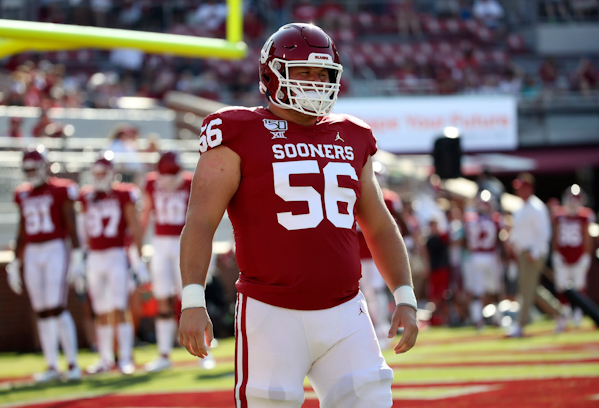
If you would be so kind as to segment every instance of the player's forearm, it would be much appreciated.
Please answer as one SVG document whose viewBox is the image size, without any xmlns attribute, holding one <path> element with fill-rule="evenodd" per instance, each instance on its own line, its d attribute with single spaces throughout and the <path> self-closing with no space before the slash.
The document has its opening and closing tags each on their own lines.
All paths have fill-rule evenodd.
<svg viewBox="0 0 599 408">
<path fill-rule="evenodd" d="M 387 285 L 391 291 L 401 285 L 408 285 L 412 286 L 412 282 L 407 251 L 403 239 L 394 224 L 388 228 L 376 234 L 366 237 L 370 249 L 375 263 Z"/>
<path fill-rule="evenodd" d="M 24 252 L 25 240 L 25 236 L 23 220 L 21 218 L 17 227 L 17 236 L 15 242 L 15 246 L 14 251 L 15 257 L 22 260 L 23 250 Z"/>
<path fill-rule="evenodd" d="M 65 210 L 65 220 L 67 229 L 71 243 L 72 248 L 78 248 L 81 246 L 80 243 L 77 229 L 76 218 L 74 210 L 72 205 Z"/>
<path fill-rule="evenodd" d="M 205 285 L 208 270 L 212 253 L 212 241 L 216 228 L 209 223 L 198 221 L 190 222 L 190 217 L 188 217 L 188 221 L 184 227 L 181 235 L 180 248 L 180 267 L 183 287 L 190 284 L 196 284 Z"/>
</svg>

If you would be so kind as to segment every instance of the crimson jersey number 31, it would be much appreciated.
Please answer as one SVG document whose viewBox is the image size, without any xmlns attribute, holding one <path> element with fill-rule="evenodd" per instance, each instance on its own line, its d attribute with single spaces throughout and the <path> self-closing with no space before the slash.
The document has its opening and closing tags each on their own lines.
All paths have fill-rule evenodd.
<svg viewBox="0 0 599 408">
<path fill-rule="evenodd" d="M 338 176 L 348 176 L 357 182 L 358 178 L 355 170 L 349 163 L 341 162 L 331 162 L 325 165 L 322 171 L 325 181 L 324 196 L 311 186 L 290 186 L 290 174 L 320 174 L 320 169 L 317 160 L 298 161 L 273 163 L 274 185 L 276 194 L 287 202 L 308 202 L 308 213 L 302 214 L 293 214 L 289 212 L 283 212 L 277 213 L 277 221 L 288 230 L 296 230 L 314 228 L 318 226 L 325 217 L 336 227 L 351 229 L 354 223 L 353 211 L 357 198 L 356 193 L 353 189 L 339 186 L 338 181 Z M 338 202 L 347 203 L 347 214 L 340 213 Z"/>
</svg>

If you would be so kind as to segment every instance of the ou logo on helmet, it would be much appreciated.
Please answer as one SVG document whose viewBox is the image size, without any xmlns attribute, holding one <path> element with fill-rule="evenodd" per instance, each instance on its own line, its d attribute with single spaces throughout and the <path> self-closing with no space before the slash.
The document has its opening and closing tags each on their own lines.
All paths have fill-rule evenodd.
<svg viewBox="0 0 599 408">
<path fill-rule="evenodd" d="M 270 48 L 272 47 L 274 34 L 273 34 L 267 41 L 264 45 L 261 51 L 260 59 L 260 63 L 265 64 L 269 56 L 270 52 Z"/>
</svg>

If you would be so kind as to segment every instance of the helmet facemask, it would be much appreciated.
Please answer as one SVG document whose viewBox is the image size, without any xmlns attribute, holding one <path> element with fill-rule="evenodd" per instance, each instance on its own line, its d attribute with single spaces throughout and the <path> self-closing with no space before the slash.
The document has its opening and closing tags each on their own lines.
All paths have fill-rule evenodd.
<svg viewBox="0 0 599 408">
<path fill-rule="evenodd" d="M 26 180 L 34 187 L 38 187 L 42 185 L 46 182 L 47 178 L 47 165 L 45 162 L 36 160 L 25 160 L 23 163 L 23 170 Z"/>
<path fill-rule="evenodd" d="M 269 66 L 272 71 L 277 77 L 279 85 L 275 95 L 270 95 L 270 99 L 275 105 L 284 109 L 292 109 L 304 114 L 315 116 L 324 116 L 330 114 L 336 101 L 340 87 L 340 81 L 342 70 L 342 65 L 333 62 L 316 59 L 318 57 L 331 59 L 327 54 L 311 54 L 309 60 L 291 61 L 287 61 L 277 58 L 269 62 Z M 324 68 L 329 70 L 330 82 L 309 81 L 305 80 L 289 79 L 289 72 L 291 67 L 309 67 Z M 284 75 L 280 73 L 283 71 Z"/>
<path fill-rule="evenodd" d="M 114 171 L 111 167 L 95 164 L 91 169 L 91 174 L 92 178 L 91 183 L 94 189 L 99 192 L 108 192 L 111 188 L 114 177 L 115 176 Z"/>
</svg>

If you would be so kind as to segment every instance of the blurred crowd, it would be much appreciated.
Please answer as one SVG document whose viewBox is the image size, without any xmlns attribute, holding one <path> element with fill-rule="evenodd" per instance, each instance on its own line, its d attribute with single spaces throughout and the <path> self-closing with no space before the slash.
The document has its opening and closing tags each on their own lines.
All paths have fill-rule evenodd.
<svg viewBox="0 0 599 408">
<path fill-rule="evenodd" d="M 448 0 L 426 1 L 398 0 L 387 2 L 341 2 L 334 0 L 315 2 L 300 0 L 291 3 L 273 0 L 246 2 L 244 6 L 244 39 L 250 47 L 249 55 L 242 61 L 180 58 L 164 55 L 145 54 L 135 50 L 116 49 L 109 51 L 93 49 L 20 54 L 5 59 L 3 65 L 5 80 L 1 81 L 0 104 L 19 106 L 115 108 L 120 97 L 133 96 L 154 98 L 160 102 L 167 91 L 176 90 L 227 103 L 248 106 L 262 103 L 257 86 L 256 58 L 265 39 L 265 27 L 289 21 L 315 22 L 328 32 L 337 43 L 345 70 L 342 87 L 345 95 L 352 95 L 351 81 L 355 79 L 396 80 L 397 86 L 388 92 L 400 94 L 512 94 L 527 99 L 535 99 L 548 94 L 575 92 L 590 93 L 599 89 L 599 70 L 593 57 L 581 56 L 578 61 L 548 58 L 522 68 L 513 56 L 534 56 L 514 22 L 522 11 L 510 1 L 484 0 Z M 42 1 L 37 16 L 38 21 L 151 31 L 224 38 L 227 12 L 225 1 L 161 1 L 131 0 L 120 2 L 105 0 L 80 1 Z M 555 16 L 561 20 L 591 18 L 597 14 L 596 1 L 552 1 L 544 1 L 539 10 L 540 15 Z"/>
<path fill-rule="evenodd" d="M 586 230 L 590 222 L 596 221 L 595 211 L 583 206 L 587 203 L 584 192 L 576 185 L 568 188 L 561 197 L 551 197 L 543 204 L 534 194 L 534 178 L 529 174 L 519 175 L 508 188 L 487 170 L 476 179 L 478 191 L 475 197 L 469 198 L 446 189 L 443 181 L 434 175 L 425 183 L 415 188 L 413 182 L 392 184 L 392 189 L 398 193 L 395 216 L 408 249 L 414 285 L 420 309 L 427 311 L 419 318 L 431 325 L 459 326 L 471 325 L 481 329 L 488 325 L 506 328 L 508 336 L 521 337 L 534 301 L 534 296 L 522 292 L 535 289 L 539 283 L 544 283 L 562 304 L 555 309 L 540 309 L 556 320 L 556 332 L 564 331 L 568 324 L 581 325 L 582 311 L 569 304 L 563 293 L 567 285 L 574 285 L 576 290 L 585 291 L 589 260 L 594 258 L 592 240 Z M 532 279 L 531 289 L 521 280 L 535 275 L 527 270 L 522 258 L 522 245 L 527 248 L 537 247 L 539 251 L 535 256 L 540 264 L 536 277 Z M 502 199 L 510 191 L 523 199 L 524 207 L 517 210 L 503 208 Z M 534 217 L 521 210 L 537 204 L 544 215 L 537 226 L 526 224 Z M 570 264 L 573 270 L 577 262 L 581 264 L 578 278 L 562 278 L 564 264 Z M 540 232 L 524 238 L 527 229 L 535 231 L 538 226 Z M 571 247 L 576 247 L 577 254 L 570 258 Z M 572 241 L 564 244 L 564 236 Z M 525 216 L 527 223 L 518 218 Z"/>
</svg>

